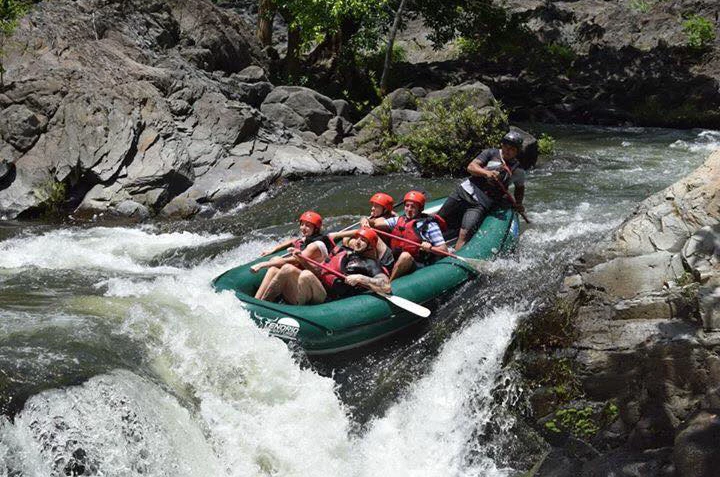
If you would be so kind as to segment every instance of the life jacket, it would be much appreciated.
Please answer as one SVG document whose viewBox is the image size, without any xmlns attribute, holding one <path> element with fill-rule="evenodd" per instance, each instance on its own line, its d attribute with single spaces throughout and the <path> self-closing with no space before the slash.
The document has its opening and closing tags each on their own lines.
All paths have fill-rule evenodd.
<svg viewBox="0 0 720 477">
<path fill-rule="evenodd" d="M 348 275 L 356 273 L 366 274 L 348 265 L 348 260 L 353 251 L 343 246 L 335 246 L 332 251 L 329 258 L 325 261 L 325 265 L 329 268 L 344 275 Z M 320 281 L 327 291 L 331 292 L 341 279 L 336 275 L 325 270 L 321 270 Z M 381 266 L 384 273 L 389 276 L 389 272 L 386 267 Z M 364 258 L 364 260 L 373 260 L 368 258 Z"/>
<path fill-rule="evenodd" d="M 292 247 L 296 248 L 300 250 L 304 250 L 308 245 L 316 241 L 320 241 L 324 242 L 329 252 L 332 248 L 333 250 L 334 244 L 327 235 L 321 234 L 317 234 L 307 237 L 301 237 L 293 241 Z"/>
<path fill-rule="evenodd" d="M 340 246 L 336 246 L 330 253 L 330 257 L 325 261 L 325 265 L 329 268 L 333 270 L 344 274 L 343 261 L 349 250 L 347 248 Z M 321 270 L 320 276 L 320 280 L 325 289 L 329 291 L 332 289 L 339 277 L 325 270 Z"/>
<path fill-rule="evenodd" d="M 420 214 L 417 218 L 409 220 L 404 216 L 400 217 L 392 231 L 392 235 L 416 242 L 420 243 L 424 241 L 422 235 L 427 229 L 432 222 L 437 223 L 442 232 L 446 229 L 446 223 L 443 218 L 435 214 L 434 215 Z M 420 247 L 400 240 L 392 239 L 390 246 L 395 256 L 397 256 L 404 251 L 409 253 L 413 258 L 417 258 L 420 254 Z M 416 226 L 419 220 L 423 221 L 422 226 Z"/>
</svg>

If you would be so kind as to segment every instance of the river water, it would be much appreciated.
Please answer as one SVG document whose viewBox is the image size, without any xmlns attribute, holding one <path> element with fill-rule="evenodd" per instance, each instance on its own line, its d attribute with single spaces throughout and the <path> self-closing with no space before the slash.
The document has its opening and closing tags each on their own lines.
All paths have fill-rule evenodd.
<svg viewBox="0 0 720 477">
<path fill-rule="evenodd" d="M 409 176 L 322 178 L 295 183 L 221 217 L 127 227 L 0 223 L 0 410 L 7 417 L 0 417 L 0 476 L 98 475 L 202 476 L 516 476 L 541 449 L 507 413 L 520 394 L 515 381 L 500 368 L 516 324 L 543 304 L 554 292 L 568 263 L 622 222 L 637 202 L 692 171 L 720 141 L 720 132 L 569 127 L 542 128 L 558 139 L 556 156 L 530 173 L 526 203 L 533 224 L 524 226 L 517 252 L 493 262 L 487 275 L 462 287 L 441 304 L 429 321 L 403 335 L 364 350 L 324 359 L 310 359 L 257 329 L 237 300 L 227 293 L 215 294 L 209 282 L 223 271 L 255 257 L 259 251 L 292 233 L 297 212 L 314 207 L 334 225 L 346 225 L 367 209 L 367 196 L 380 189 L 399 197 L 410 186 L 421 186 L 436 198 L 452 190 L 456 179 L 419 179 Z"/>
</svg>

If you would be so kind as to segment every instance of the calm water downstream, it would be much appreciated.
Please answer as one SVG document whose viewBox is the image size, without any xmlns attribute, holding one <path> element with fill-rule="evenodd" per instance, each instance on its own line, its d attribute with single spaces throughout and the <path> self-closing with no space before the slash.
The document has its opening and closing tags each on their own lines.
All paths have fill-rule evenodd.
<svg viewBox="0 0 720 477">
<path fill-rule="evenodd" d="M 312 361 L 258 330 L 231 294 L 215 294 L 209 282 L 226 269 L 255 257 L 260 250 L 292 233 L 297 212 L 314 207 L 336 225 L 347 225 L 367 209 L 367 196 L 380 189 L 399 197 L 411 186 L 421 186 L 437 198 L 453 189 L 456 179 L 419 179 L 409 176 L 325 178 L 291 184 L 269 198 L 213 219 L 122 227 L 0 223 L 0 410 L 7 418 L 0 417 L 0 476 L 97 475 L 206 476 L 475 476 L 518 475 L 529 445 L 517 438 L 518 426 L 503 411 L 517 397 L 512 380 L 501 375 L 500 363 L 516 325 L 552 295 L 567 263 L 618 225 L 640 200 L 692 171 L 720 141 L 720 133 L 708 131 L 551 127 L 542 129 L 558 139 L 556 157 L 531 172 L 526 203 L 532 224 L 524 225 L 517 253 L 494 262 L 490 275 L 466 285 L 449 297 L 426 323 L 400 337 L 363 351 Z M 492 392 L 503 381 L 502 392 Z"/>
</svg>

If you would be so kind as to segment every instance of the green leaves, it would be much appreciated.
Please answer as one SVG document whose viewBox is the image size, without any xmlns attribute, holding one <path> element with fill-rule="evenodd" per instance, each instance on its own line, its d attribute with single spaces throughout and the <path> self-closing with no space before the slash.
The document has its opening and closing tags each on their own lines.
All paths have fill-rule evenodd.
<svg viewBox="0 0 720 477">
<path fill-rule="evenodd" d="M 694 14 L 687 18 L 683 23 L 683 30 L 687 37 L 687 44 L 691 49 L 700 50 L 704 49 L 714 42 L 716 37 L 715 26 L 713 22 L 699 15 Z"/>
</svg>

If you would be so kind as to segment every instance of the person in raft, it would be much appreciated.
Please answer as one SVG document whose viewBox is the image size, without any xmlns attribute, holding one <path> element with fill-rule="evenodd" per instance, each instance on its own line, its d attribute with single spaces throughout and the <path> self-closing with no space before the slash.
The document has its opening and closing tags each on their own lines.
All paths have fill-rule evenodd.
<svg viewBox="0 0 720 477">
<path fill-rule="evenodd" d="M 299 218 L 299 228 L 301 237 L 283 242 L 271 249 L 262 252 L 261 256 L 269 255 L 288 248 L 301 251 L 314 260 L 323 261 L 329 257 L 329 253 L 335 246 L 332 235 L 326 235 L 322 233 L 322 216 L 315 211 L 306 211 Z M 299 265 L 297 258 L 291 254 L 281 257 L 274 257 L 270 260 L 253 265 L 250 269 L 254 274 L 262 269 L 269 268 L 255 295 L 255 299 L 265 299 L 268 286 L 278 272 L 286 265 L 290 266 Z"/>
<path fill-rule="evenodd" d="M 305 260 L 306 256 L 303 250 L 293 249 L 292 254 L 304 269 L 304 271 L 290 264 L 284 265 L 269 283 L 264 299 L 272 301 L 281 296 L 287 303 L 299 305 L 323 303 L 328 297 L 335 299 L 351 295 L 367 288 L 382 293 L 392 293 L 387 274 L 375 257 L 375 248 L 378 242 L 378 237 L 374 230 L 365 228 L 354 231 L 354 239 L 351 248 L 340 246 L 334 247 L 324 265 L 346 276 L 344 280 L 329 272 Z"/>
<path fill-rule="evenodd" d="M 472 236 L 480 225 L 488 211 L 497 206 L 506 204 L 509 184 L 514 184 L 514 193 L 515 209 L 522 214 L 525 210 L 522 204 L 525 193 L 525 171 L 520 165 L 518 158 L 523 142 L 522 136 L 518 132 L 510 131 L 501 139 L 501 149 L 485 149 L 471 161 L 467 168 L 470 177 L 464 180 L 447 199 L 438 213 L 453 229 L 459 228 L 458 239 L 455 247 L 458 251 Z"/>
<path fill-rule="evenodd" d="M 380 229 L 389 230 L 392 235 L 419 243 L 421 245 L 413 245 L 403 241 L 391 239 L 390 246 L 395 257 L 395 263 L 390 276 L 391 281 L 424 266 L 434 263 L 438 256 L 430 251 L 433 247 L 446 252 L 447 248 L 441 229 L 442 220 L 435 216 L 428 215 L 423 213 L 426 201 L 425 195 L 418 191 L 410 191 L 404 197 L 404 209 L 405 215 L 400 217 L 361 219 L 361 225 Z"/>
</svg>

